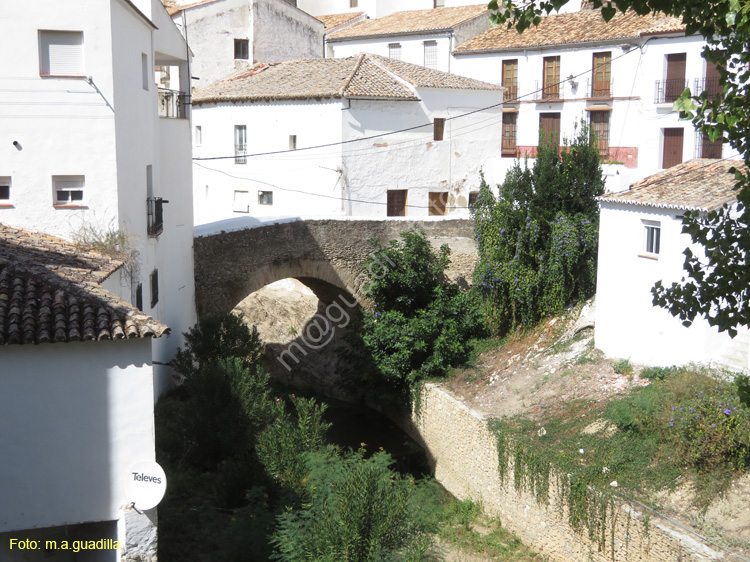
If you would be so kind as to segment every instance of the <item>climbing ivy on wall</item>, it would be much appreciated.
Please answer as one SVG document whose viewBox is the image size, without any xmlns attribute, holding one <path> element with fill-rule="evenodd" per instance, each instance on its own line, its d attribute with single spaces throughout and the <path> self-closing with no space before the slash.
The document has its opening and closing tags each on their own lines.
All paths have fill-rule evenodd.
<svg viewBox="0 0 750 562">
<path fill-rule="evenodd" d="M 475 271 L 475 283 L 485 295 L 491 320 L 500 333 L 504 333 L 521 325 L 533 323 L 546 315 L 558 312 L 573 301 L 590 296 L 595 291 L 598 229 L 598 205 L 595 198 L 605 191 L 597 148 L 584 124 L 580 129 L 571 143 L 560 150 L 550 143 L 541 143 L 532 167 L 528 161 L 510 168 L 496 198 L 484 179 L 477 202 L 472 210 L 480 259 Z"/>
</svg>

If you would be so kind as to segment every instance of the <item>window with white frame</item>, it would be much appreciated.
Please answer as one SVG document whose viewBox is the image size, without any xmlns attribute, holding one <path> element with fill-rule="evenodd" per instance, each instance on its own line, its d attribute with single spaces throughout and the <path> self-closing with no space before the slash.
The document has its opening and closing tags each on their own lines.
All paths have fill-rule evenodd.
<svg viewBox="0 0 750 562">
<path fill-rule="evenodd" d="M 194 137 L 195 146 L 201 146 L 202 144 L 202 126 L 196 124 L 195 129 L 195 139 Z"/>
<path fill-rule="evenodd" d="M 247 153 L 247 148 L 246 125 L 235 125 L 234 130 L 235 154 L 235 164 L 246 164 L 247 160 L 245 156 Z"/>
<path fill-rule="evenodd" d="M 53 205 L 58 206 L 82 206 L 84 203 L 84 190 L 85 180 L 84 176 L 53 176 Z"/>
<path fill-rule="evenodd" d="M 437 69 L 437 41 L 426 41 L 423 43 L 424 49 L 424 65 L 426 68 Z"/>
<path fill-rule="evenodd" d="M 643 249 L 645 254 L 649 256 L 658 256 L 660 252 L 660 222 L 656 221 L 649 221 L 643 220 L 644 232 L 644 244 Z"/>
<path fill-rule="evenodd" d="M 63 31 L 39 30 L 40 64 L 40 76 L 84 76 L 83 31 Z"/>
<path fill-rule="evenodd" d="M 258 205 L 273 205 L 273 191 L 258 191 Z"/>
<path fill-rule="evenodd" d="M 396 60 L 401 60 L 401 43 L 392 43 L 388 45 L 389 58 Z"/>
<path fill-rule="evenodd" d="M 11 204 L 11 177 L 7 176 L 0 176 L 0 206 L 7 205 Z"/>
<path fill-rule="evenodd" d="M 234 190 L 233 209 L 234 212 L 245 213 L 249 213 L 250 200 L 248 191 Z"/>
</svg>

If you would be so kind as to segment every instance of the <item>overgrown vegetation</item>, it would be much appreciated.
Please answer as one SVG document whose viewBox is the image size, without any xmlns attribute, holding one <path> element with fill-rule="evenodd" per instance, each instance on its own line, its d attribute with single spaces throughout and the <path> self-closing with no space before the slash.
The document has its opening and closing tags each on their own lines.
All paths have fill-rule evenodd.
<svg viewBox="0 0 750 562">
<path fill-rule="evenodd" d="M 377 260 L 377 265 L 387 262 L 391 265 L 381 278 L 371 280 L 368 293 L 374 302 L 374 309 L 363 318 L 363 340 L 372 357 L 379 375 L 399 389 L 416 387 L 423 378 L 444 376 L 449 368 L 466 360 L 472 348 L 471 339 L 486 334 L 480 295 L 474 290 L 463 291 L 446 280 L 444 273 L 449 263 L 449 248 L 445 244 L 436 254 L 423 232 L 416 229 L 403 233 L 401 241 L 392 241 L 384 248 L 377 240 L 373 242 L 373 253 L 370 261 Z"/>
<path fill-rule="evenodd" d="M 714 376 L 691 369 L 670 369 L 651 370 L 653 383 L 607 404 L 587 401 L 574 401 L 547 412 L 539 419 L 520 417 L 493 421 L 491 426 L 498 438 L 499 468 L 502 478 L 508 478 L 513 466 L 514 487 L 530 492 L 542 503 L 550 503 L 550 484 L 554 480 L 560 495 L 554 500 L 567 507 L 571 526 L 584 532 L 603 547 L 609 539 L 605 531 L 614 500 L 618 499 L 619 489 L 645 502 L 655 491 L 672 488 L 687 478 L 695 479 L 698 494 L 695 500 L 700 508 L 705 508 L 715 495 L 726 488 L 733 474 L 747 470 L 750 459 L 750 412 L 739 403 L 736 384 L 717 380 Z"/>
<path fill-rule="evenodd" d="M 522 166 L 518 163 L 508 172 L 496 198 L 484 180 L 472 213 L 480 259 L 475 271 L 475 283 L 483 292 L 493 327 L 500 333 L 506 333 L 521 325 L 530 325 L 576 301 L 592 295 L 595 289 L 598 234 L 598 206 L 594 198 L 603 193 L 604 188 L 597 147 L 583 125 L 572 142 L 560 151 L 555 144 L 541 142 L 531 169 L 527 160 Z"/>
</svg>

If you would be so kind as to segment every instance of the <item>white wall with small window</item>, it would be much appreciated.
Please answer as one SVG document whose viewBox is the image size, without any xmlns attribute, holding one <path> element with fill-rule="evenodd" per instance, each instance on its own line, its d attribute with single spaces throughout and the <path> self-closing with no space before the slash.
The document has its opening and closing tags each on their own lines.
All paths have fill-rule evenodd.
<svg viewBox="0 0 750 562">
<path fill-rule="evenodd" d="M 344 41 L 331 41 L 327 43 L 336 58 L 354 56 L 362 52 L 366 52 L 400 60 L 421 66 L 425 66 L 446 72 L 453 72 L 451 65 L 451 53 L 452 45 L 449 33 L 445 32 L 437 32 L 429 35 L 404 35 L 382 38 L 368 38 Z"/>
<path fill-rule="evenodd" d="M 12 207 L 12 178 L 9 176 L 0 176 L 0 207 Z"/>
<path fill-rule="evenodd" d="M 672 316 L 667 310 L 653 306 L 651 289 L 659 279 L 667 287 L 683 278 L 684 250 L 689 247 L 696 255 L 701 255 L 699 247 L 692 244 L 689 235 L 682 233 L 682 211 L 647 205 L 640 205 L 602 200 L 601 205 L 599 237 L 595 329 L 595 345 L 608 356 L 614 358 L 626 358 L 636 363 L 660 366 L 680 365 L 692 362 L 705 364 L 712 363 L 727 365 L 733 368 L 748 368 L 748 336 L 744 333 L 733 340 L 725 333 L 720 333 L 699 317 L 690 327 L 683 326 L 681 320 Z M 741 364 L 735 364 L 738 356 Z"/>
</svg>

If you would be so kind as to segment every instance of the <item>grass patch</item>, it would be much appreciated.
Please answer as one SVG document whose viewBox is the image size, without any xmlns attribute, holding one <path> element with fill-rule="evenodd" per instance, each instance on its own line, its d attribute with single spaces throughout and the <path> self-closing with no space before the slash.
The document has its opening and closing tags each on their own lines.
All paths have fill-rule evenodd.
<svg viewBox="0 0 750 562">
<path fill-rule="evenodd" d="M 560 501 L 568 507 L 570 523 L 575 529 L 585 531 L 603 547 L 609 539 L 603 533 L 616 496 L 610 484 L 614 480 L 629 495 L 647 503 L 656 491 L 674 488 L 677 482 L 689 479 L 696 483 L 695 504 L 704 510 L 717 494 L 727 489 L 732 477 L 745 472 L 750 465 L 750 412 L 739 403 L 735 385 L 693 370 L 671 370 L 661 379 L 607 404 L 585 400 L 572 401 L 561 405 L 537 421 L 522 417 L 495 420 L 489 425 L 498 437 L 499 471 L 503 479 L 511 477 L 510 466 L 516 466 L 512 475 L 516 489 L 528 490 L 540 502 L 549 503 L 550 478 L 556 478 L 563 492 Z"/>
</svg>

